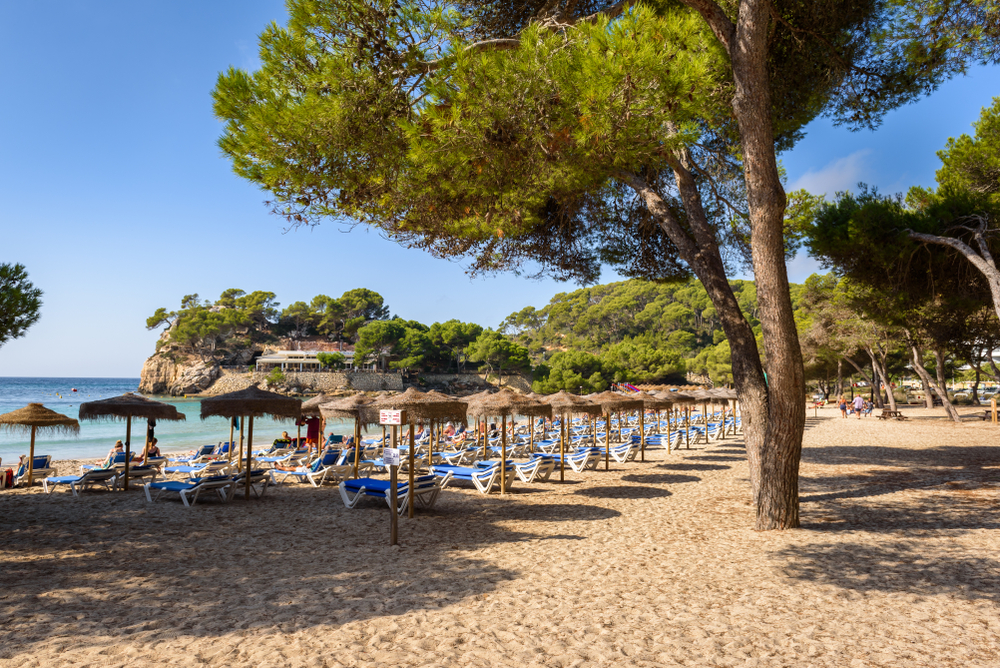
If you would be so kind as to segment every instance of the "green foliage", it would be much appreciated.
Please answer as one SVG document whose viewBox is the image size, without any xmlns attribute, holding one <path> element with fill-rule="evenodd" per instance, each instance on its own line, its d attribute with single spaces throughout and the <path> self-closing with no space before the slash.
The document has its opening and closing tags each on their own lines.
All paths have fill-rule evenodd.
<svg viewBox="0 0 1000 668">
<path fill-rule="evenodd" d="M 270 372 L 265 379 L 269 385 L 279 385 L 285 382 L 286 378 L 285 374 L 281 370 L 280 368 L 274 368 Z"/>
<path fill-rule="evenodd" d="M 428 331 L 432 342 L 437 348 L 442 357 L 454 362 L 456 371 L 461 371 L 466 360 L 465 352 L 468 346 L 482 334 L 483 329 L 480 325 L 472 323 L 464 323 L 455 319 L 440 323 L 434 323 Z"/>
<path fill-rule="evenodd" d="M 1000 195 L 1000 97 L 996 97 L 991 107 L 982 109 L 979 121 L 973 124 L 975 131 L 974 139 L 965 134 L 955 138 L 949 138 L 945 148 L 937 153 L 942 162 L 942 167 L 936 173 L 936 179 L 940 188 L 949 191 L 970 191 L 974 193 L 989 195 Z"/>
<path fill-rule="evenodd" d="M 531 386 L 534 391 L 541 394 L 549 394 L 564 390 L 575 393 L 590 393 L 606 390 L 609 386 L 610 381 L 604 361 L 598 356 L 582 351 L 556 352 L 537 376 Z"/>
<path fill-rule="evenodd" d="M 503 372 L 529 370 L 531 366 L 529 355 L 527 349 L 500 333 L 491 329 L 487 329 L 472 343 L 468 347 L 466 353 L 469 360 L 475 362 L 482 362 L 486 367 L 489 373 L 496 375 L 502 382 Z"/>
<path fill-rule="evenodd" d="M 390 321 L 376 321 L 362 327 L 358 331 L 358 336 L 354 351 L 355 366 L 359 366 L 374 363 L 383 355 L 390 354 L 393 349 L 406 335 L 407 329 L 398 319 Z"/>
<path fill-rule="evenodd" d="M 502 322 L 500 330 L 528 349 L 536 363 L 550 366 L 559 352 L 582 351 L 602 360 L 601 376 L 604 381 L 653 382 L 669 382 L 684 374 L 692 360 L 705 350 L 714 349 L 725 342 L 719 317 L 702 285 L 696 281 L 681 283 L 653 283 L 637 279 L 557 294 L 543 309 L 528 307 L 510 315 Z M 751 282 L 733 281 L 731 286 L 750 324 L 759 331 L 755 288 Z M 595 371 L 576 368 L 571 374 L 589 378 Z M 721 375 L 711 377 L 715 382 L 726 382 L 731 373 L 726 369 Z M 727 346 L 719 358 L 727 358 L 729 353 Z M 711 365 L 711 373 L 722 366 Z M 563 381 L 552 380 L 553 387 Z"/>
<path fill-rule="evenodd" d="M 346 364 L 346 357 L 340 353 L 331 353 L 321 352 L 317 354 L 317 359 L 324 368 L 339 370 L 345 368 Z"/>
<path fill-rule="evenodd" d="M 42 291 L 31 283 L 22 264 L 0 264 L 0 346 L 11 340 L 24 336 L 26 332 L 40 317 Z"/>
</svg>

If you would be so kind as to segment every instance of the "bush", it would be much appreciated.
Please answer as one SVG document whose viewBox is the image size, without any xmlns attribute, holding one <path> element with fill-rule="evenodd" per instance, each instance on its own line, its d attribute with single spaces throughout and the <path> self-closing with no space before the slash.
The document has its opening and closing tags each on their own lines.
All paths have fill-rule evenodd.
<svg viewBox="0 0 1000 668">
<path fill-rule="evenodd" d="M 286 378 L 285 374 L 278 368 L 274 368 L 265 379 L 269 385 L 279 385 L 285 382 Z"/>
</svg>

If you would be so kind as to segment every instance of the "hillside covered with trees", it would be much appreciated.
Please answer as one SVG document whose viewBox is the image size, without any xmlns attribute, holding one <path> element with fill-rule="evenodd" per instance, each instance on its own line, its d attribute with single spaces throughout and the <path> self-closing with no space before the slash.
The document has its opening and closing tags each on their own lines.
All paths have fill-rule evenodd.
<svg viewBox="0 0 1000 668">
<path fill-rule="evenodd" d="M 688 371 L 710 377 L 714 383 L 732 383 L 728 346 L 709 298 L 698 281 L 668 283 L 631 280 L 560 293 L 541 309 L 529 306 L 507 317 L 495 330 L 456 319 L 429 324 L 393 317 L 382 295 L 364 288 L 349 290 L 336 299 L 323 294 L 282 308 L 273 292 L 226 289 L 217 300 L 201 300 L 197 294 L 185 296 L 177 310 L 158 309 L 147 321 L 147 329 L 166 327 L 157 346 L 157 354 L 175 360 L 196 360 L 209 365 L 247 365 L 267 349 L 297 346 L 306 349 L 319 342 L 340 342 L 353 346 L 356 366 L 383 364 L 389 368 L 419 373 L 481 371 L 500 377 L 513 372 L 532 373 L 535 390 L 548 393 L 561 389 L 591 391 L 605 389 L 613 382 L 682 382 Z M 759 332 L 753 283 L 734 280 L 733 287 L 748 318 Z M 332 369 L 344 363 L 339 354 L 322 355 L 321 361 Z"/>
</svg>

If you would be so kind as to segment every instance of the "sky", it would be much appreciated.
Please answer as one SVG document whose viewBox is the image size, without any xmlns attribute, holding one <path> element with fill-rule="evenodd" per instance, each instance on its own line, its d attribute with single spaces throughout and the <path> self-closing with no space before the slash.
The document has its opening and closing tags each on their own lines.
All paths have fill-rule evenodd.
<svg viewBox="0 0 1000 668">
<path fill-rule="evenodd" d="M 161 306 L 173 311 L 187 293 L 214 299 L 227 288 L 273 291 L 282 306 L 321 294 L 336 296 L 359 286 L 380 292 L 394 315 L 429 323 L 455 318 L 495 327 L 508 315 L 528 305 L 543 307 L 553 295 L 578 288 L 575 284 L 505 275 L 471 279 L 460 261 L 441 260 L 399 246 L 363 229 L 345 230 L 333 224 L 291 231 L 263 205 L 268 195 L 234 175 L 215 143 L 223 128 L 211 111 L 211 92 L 219 73 L 231 66 L 253 70 L 257 64 L 257 36 L 270 21 L 285 22 L 284 0 L 101 0 L 0 3 L 0 78 L 4 90 L 0 113 L 0 262 L 24 264 L 33 283 L 44 291 L 41 319 L 24 337 L 0 346 L 0 376 L 137 377 L 159 334 L 145 330 L 145 319 Z M 948 137 L 971 132 L 971 124 L 1000 91 L 1000 68 L 979 68 L 964 78 L 948 82 L 930 97 L 889 114 L 877 132 L 851 132 L 820 118 L 807 127 L 805 139 L 782 157 L 790 187 L 831 195 L 863 181 L 886 193 L 904 192 L 911 185 L 933 186 L 939 151 Z M 789 264 L 790 281 L 799 282 L 820 268 L 802 254 Z M 619 279 L 612 271 L 604 272 L 602 283 Z"/>
</svg>

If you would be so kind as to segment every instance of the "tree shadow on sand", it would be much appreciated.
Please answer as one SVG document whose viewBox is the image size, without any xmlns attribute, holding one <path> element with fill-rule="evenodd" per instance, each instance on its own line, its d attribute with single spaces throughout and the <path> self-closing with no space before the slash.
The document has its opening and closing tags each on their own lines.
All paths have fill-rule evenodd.
<svg viewBox="0 0 1000 668">
<path fill-rule="evenodd" d="M 643 484 L 676 484 L 692 482 L 698 482 L 702 479 L 696 476 L 677 474 L 626 474 L 621 479 L 626 482 L 631 482 Z"/>
<path fill-rule="evenodd" d="M 613 486 L 592 487 L 578 490 L 573 494 L 594 498 L 617 499 L 643 499 L 667 497 L 672 495 L 671 491 L 656 487 L 625 485 Z"/>
<path fill-rule="evenodd" d="M 207 503 L 188 509 L 173 501 L 147 505 L 137 493 L 88 495 L 80 500 L 28 495 L 6 499 L 0 520 L 0 581 L 5 622 L 0 631 L 0 660 L 31 650 L 31 644 L 57 636 L 117 638 L 112 642 L 128 642 L 130 634 L 140 633 L 141 642 L 158 642 L 181 636 L 219 636 L 255 626 L 291 633 L 319 624 L 341 623 L 440 607 L 493 591 L 500 584 L 520 576 L 518 572 L 472 556 L 466 552 L 490 545 L 536 540 L 580 540 L 570 532 L 552 536 L 551 527 L 559 523 L 603 521 L 621 515 L 616 510 L 581 503 L 510 503 L 453 492 L 443 493 L 436 509 L 399 522 L 400 547 L 389 547 L 389 515 L 384 503 L 346 510 L 332 489 L 309 489 L 279 492 L 251 502 Z M 520 531 L 505 525 L 510 519 L 521 520 Z"/>
<path fill-rule="evenodd" d="M 986 556 L 971 557 L 948 553 L 944 548 L 928 550 L 928 545 L 912 541 L 899 541 L 887 544 L 871 545 L 852 543 L 830 543 L 788 546 L 772 555 L 778 560 L 786 562 L 780 567 L 788 577 L 805 582 L 834 586 L 859 592 L 907 593 L 927 596 L 944 594 L 969 600 L 985 600 L 1000 604 L 1000 562 Z"/>
<path fill-rule="evenodd" d="M 679 471 L 701 471 L 722 470 L 732 468 L 728 465 L 704 463 L 668 463 L 658 464 L 657 467 L 663 469 Z"/>
</svg>

